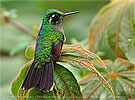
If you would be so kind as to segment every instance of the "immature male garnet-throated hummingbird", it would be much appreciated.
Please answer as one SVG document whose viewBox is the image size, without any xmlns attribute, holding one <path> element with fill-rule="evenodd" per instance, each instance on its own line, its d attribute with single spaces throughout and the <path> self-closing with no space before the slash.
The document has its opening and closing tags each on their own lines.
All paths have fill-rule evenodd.
<svg viewBox="0 0 135 100">
<path fill-rule="evenodd" d="M 61 51 L 64 41 L 64 33 L 62 25 L 63 18 L 68 15 L 74 14 L 79 12 L 63 13 L 59 11 L 54 9 L 50 9 L 45 13 L 42 24 L 36 43 L 36 48 L 35 53 L 34 60 L 30 68 L 22 85 L 22 88 L 26 90 L 31 89 L 29 88 L 35 87 L 39 89 L 39 90 L 46 91 L 50 91 L 51 87 L 53 86 L 54 76 L 54 68 L 55 64 L 59 57 L 61 53 Z"/>
</svg>

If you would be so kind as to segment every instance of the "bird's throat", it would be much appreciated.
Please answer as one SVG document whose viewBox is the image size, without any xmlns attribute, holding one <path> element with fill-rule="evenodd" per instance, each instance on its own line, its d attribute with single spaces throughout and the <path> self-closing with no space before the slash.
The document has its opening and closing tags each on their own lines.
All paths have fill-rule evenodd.
<svg viewBox="0 0 135 100">
<path fill-rule="evenodd" d="M 58 31 L 64 34 L 64 31 L 62 25 L 58 25 L 56 26 L 55 26 L 57 31 Z"/>
</svg>

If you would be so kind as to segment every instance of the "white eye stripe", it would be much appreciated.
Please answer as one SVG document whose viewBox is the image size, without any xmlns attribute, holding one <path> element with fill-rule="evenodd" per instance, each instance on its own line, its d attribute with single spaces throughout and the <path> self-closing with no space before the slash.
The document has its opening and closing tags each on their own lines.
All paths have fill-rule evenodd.
<svg viewBox="0 0 135 100">
<path fill-rule="evenodd" d="M 55 14 L 53 14 L 52 17 L 55 17 Z"/>
</svg>

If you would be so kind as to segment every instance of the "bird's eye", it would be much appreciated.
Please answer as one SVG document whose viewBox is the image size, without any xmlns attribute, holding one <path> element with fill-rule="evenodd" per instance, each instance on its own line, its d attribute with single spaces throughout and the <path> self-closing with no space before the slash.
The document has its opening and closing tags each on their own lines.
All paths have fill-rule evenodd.
<svg viewBox="0 0 135 100">
<path fill-rule="evenodd" d="M 57 25 L 59 22 L 60 15 L 58 14 L 52 14 L 49 20 L 49 22 L 53 25 Z"/>
</svg>

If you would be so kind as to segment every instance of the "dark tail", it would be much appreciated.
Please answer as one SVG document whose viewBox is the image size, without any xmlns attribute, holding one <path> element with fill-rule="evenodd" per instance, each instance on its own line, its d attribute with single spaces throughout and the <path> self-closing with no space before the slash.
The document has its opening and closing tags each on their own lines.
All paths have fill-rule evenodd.
<svg viewBox="0 0 135 100">
<path fill-rule="evenodd" d="M 36 68 L 34 67 L 36 63 L 34 61 L 32 64 L 23 83 L 22 85 L 22 89 L 23 88 L 26 90 L 31 89 L 29 88 L 35 87 L 41 90 L 46 91 L 50 91 L 51 87 L 53 86 L 54 76 L 54 64 L 52 58 L 49 63 L 47 63 L 40 68 Z"/>
</svg>

